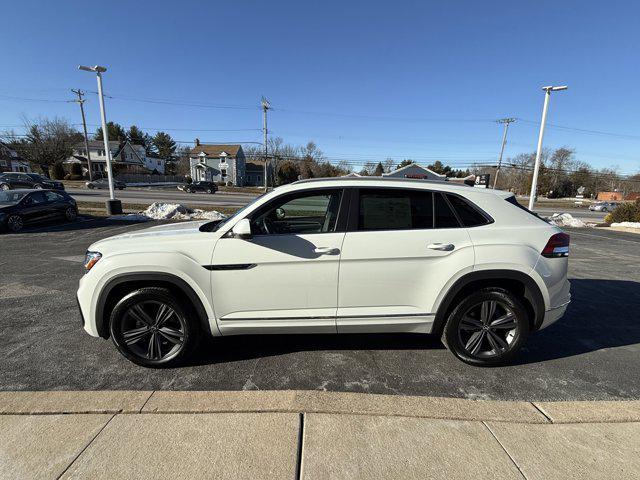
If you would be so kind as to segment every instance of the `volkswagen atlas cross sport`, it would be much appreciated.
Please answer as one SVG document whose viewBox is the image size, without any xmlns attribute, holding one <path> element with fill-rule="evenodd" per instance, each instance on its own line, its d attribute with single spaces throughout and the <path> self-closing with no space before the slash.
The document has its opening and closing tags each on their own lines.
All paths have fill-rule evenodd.
<svg viewBox="0 0 640 480">
<path fill-rule="evenodd" d="M 232 216 L 217 222 L 168 224 L 108 238 L 89 246 L 77 295 L 85 331 L 96 337 L 111 338 L 117 349 L 132 362 L 149 367 L 177 365 L 193 351 L 201 337 L 247 334 L 266 334 L 408 332 L 438 335 L 456 357 L 470 364 L 484 366 L 502 364 L 514 356 L 530 334 L 561 318 L 571 300 L 567 275 L 569 236 L 519 205 L 511 193 L 443 182 L 375 178 L 308 179 L 278 188 L 256 199 Z"/>
</svg>

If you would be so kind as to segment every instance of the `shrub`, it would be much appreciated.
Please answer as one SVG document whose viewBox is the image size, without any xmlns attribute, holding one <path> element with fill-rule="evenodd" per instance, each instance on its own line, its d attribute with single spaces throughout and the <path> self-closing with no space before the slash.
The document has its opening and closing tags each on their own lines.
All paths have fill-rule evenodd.
<svg viewBox="0 0 640 480">
<path fill-rule="evenodd" d="M 217 186 L 224 186 L 227 184 L 223 181 L 219 181 L 215 182 Z"/>
<path fill-rule="evenodd" d="M 58 180 L 62 180 L 65 176 L 65 172 L 63 166 L 61 162 L 55 162 L 51 168 L 51 172 L 53 179 Z"/>
<path fill-rule="evenodd" d="M 227 187 L 232 187 L 234 186 L 233 182 L 229 181 L 226 184 Z"/>
<path fill-rule="evenodd" d="M 622 203 L 606 216 L 605 221 L 608 223 L 633 222 L 640 222 L 640 199 L 638 199 L 634 202 Z"/>
</svg>

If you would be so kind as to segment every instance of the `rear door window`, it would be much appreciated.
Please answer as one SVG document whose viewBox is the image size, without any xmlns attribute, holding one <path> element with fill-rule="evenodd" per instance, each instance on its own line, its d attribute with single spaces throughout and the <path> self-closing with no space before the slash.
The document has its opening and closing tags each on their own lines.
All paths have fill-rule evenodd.
<svg viewBox="0 0 640 480">
<path fill-rule="evenodd" d="M 434 210 L 435 214 L 435 228 L 456 228 L 460 227 L 460 224 L 449 204 L 442 193 L 436 193 L 435 196 Z"/>
<path fill-rule="evenodd" d="M 416 229 L 433 229 L 433 213 L 432 192 L 416 190 L 390 189 L 360 189 L 359 196 L 358 230 L 363 231 Z"/>
<path fill-rule="evenodd" d="M 472 227 L 486 224 L 490 222 L 479 210 L 466 200 L 456 195 L 446 194 L 446 196 L 450 203 L 453 207 L 459 218 L 465 227 Z"/>
</svg>

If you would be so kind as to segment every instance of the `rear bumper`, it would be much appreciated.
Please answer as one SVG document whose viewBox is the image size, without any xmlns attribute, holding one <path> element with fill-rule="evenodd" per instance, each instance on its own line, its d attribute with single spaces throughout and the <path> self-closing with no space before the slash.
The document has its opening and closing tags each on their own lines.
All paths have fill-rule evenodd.
<svg viewBox="0 0 640 480">
<path fill-rule="evenodd" d="M 544 317 L 543 321 L 539 329 L 543 329 L 554 323 L 562 317 L 566 311 L 570 302 L 570 296 L 569 299 L 565 302 L 558 306 L 546 311 Z"/>
</svg>

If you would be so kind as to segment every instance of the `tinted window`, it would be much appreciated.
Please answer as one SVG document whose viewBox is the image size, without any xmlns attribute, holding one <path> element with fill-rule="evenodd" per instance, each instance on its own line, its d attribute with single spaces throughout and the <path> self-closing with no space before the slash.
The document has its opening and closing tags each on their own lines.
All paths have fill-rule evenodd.
<svg viewBox="0 0 640 480">
<path fill-rule="evenodd" d="M 465 227 L 470 227 L 487 224 L 488 222 L 484 215 L 480 213 L 477 209 L 464 199 L 455 195 L 446 194 L 446 196 L 458 215 L 460 219 Z"/>
<path fill-rule="evenodd" d="M 542 218 L 536 213 L 531 211 L 527 208 L 521 205 L 517 200 L 515 196 L 510 196 L 505 199 L 507 202 L 522 210 L 546 223 L 548 223 L 547 221 Z"/>
<path fill-rule="evenodd" d="M 260 210 L 252 217 L 251 224 L 253 234 L 289 234 L 322 233 L 331 232 L 335 230 L 342 192 L 341 190 L 322 190 L 293 195 L 285 195 L 276 199 Z"/>
<path fill-rule="evenodd" d="M 433 215 L 432 192 L 413 190 L 377 189 L 364 189 L 360 190 L 358 230 L 379 230 L 424 229 L 433 228 Z"/>
<path fill-rule="evenodd" d="M 435 195 L 435 228 L 458 228 L 460 225 L 454 213 L 445 198 L 440 192 Z"/>
<path fill-rule="evenodd" d="M 54 192 L 47 191 L 45 194 L 47 200 L 52 202 L 59 201 L 63 201 L 64 197 L 61 195 Z"/>
</svg>

